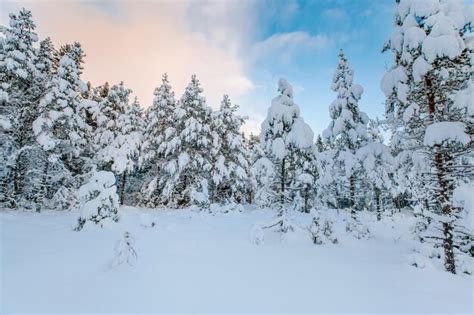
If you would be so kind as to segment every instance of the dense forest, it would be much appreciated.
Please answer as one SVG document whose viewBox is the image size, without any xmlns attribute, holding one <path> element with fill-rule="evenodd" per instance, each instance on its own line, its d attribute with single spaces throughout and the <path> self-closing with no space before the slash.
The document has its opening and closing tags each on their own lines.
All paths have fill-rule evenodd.
<svg viewBox="0 0 474 315">
<path fill-rule="evenodd" d="M 336 97 L 329 107 L 329 125 L 321 135 L 315 136 L 310 126 L 305 122 L 293 97 L 293 88 L 287 80 L 279 79 L 259 136 L 242 134 L 241 128 L 246 120 L 228 95 L 223 95 L 219 110 L 213 111 L 207 102 L 199 79 L 193 74 L 182 96 L 176 96 L 166 73 L 155 90 L 153 104 L 140 104 L 123 82 L 93 86 L 81 77 L 86 54 L 78 41 L 55 48 L 50 38 L 38 39 L 31 11 L 25 9 L 10 15 L 10 23 L 0 29 L 0 208 L 27 211 L 78 209 L 80 214 L 74 229 L 81 231 L 86 224 L 106 225 L 120 220 L 120 205 L 154 208 L 190 208 L 205 212 L 225 212 L 242 211 L 243 206 L 249 204 L 276 210 L 275 220 L 259 227 L 253 234 L 258 240 L 266 230 L 288 234 L 294 230 L 291 212 L 301 212 L 313 217 L 308 229 L 314 244 L 337 243 L 332 221 L 326 218 L 327 212 L 348 213 L 345 231 L 359 239 L 371 237 L 371 228 L 358 219 L 361 213 L 371 213 L 378 221 L 402 211 L 416 217 L 417 223 L 412 235 L 418 240 L 412 264 L 421 267 L 426 259 L 436 260 L 448 273 L 472 273 L 474 250 L 473 220 L 474 160 L 472 140 L 474 132 L 474 52 L 473 19 L 467 15 L 464 2 L 424 1 L 396 1 L 393 30 L 382 51 L 393 56 L 393 62 L 381 80 L 381 88 L 386 97 L 384 118 L 369 118 L 357 105 L 364 93 L 343 50 L 339 53 L 331 85 Z"/>
</svg>

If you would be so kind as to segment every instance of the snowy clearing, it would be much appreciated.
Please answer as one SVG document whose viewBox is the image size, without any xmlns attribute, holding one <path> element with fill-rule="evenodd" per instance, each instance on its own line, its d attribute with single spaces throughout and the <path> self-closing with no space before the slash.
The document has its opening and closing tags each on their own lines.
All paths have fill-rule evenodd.
<svg viewBox="0 0 474 315">
<path fill-rule="evenodd" d="M 303 229 L 280 238 L 279 234 L 266 231 L 264 243 L 258 246 L 251 242 L 250 233 L 254 225 L 271 221 L 275 213 L 269 210 L 246 208 L 243 213 L 234 213 L 213 215 L 184 210 L 154 210 L 125 207 L 120 210 L 121 218 L 119 223 L 106 228 L 87 227 L 81 233 L 73 231 L 79 213 L 50 211 L 40 214 L 18 211 L 0 211 L 1 233 L 1 313 L 71 313 L 184 312 L 220 313 L 229 312 L 267 312 L 420 313 L 473 313 L 473 288 L 472 277 L 447 273 L 433 268 L 417 269 L 407 264 L 412 242 L 408 230 L 414 221 L 401 215 L 376 223 L 372 217 L 364 217 L 374 237 L 368 240 L 356 240 L 342 234 L 338 235 L 339 245 L 313 245 L 307 232 Z M 116 242 L 122 237 L 124 231 L 129 231 L 135 240 L 135 248 L 138 258 L 134 266 L 123 265 L 110 268 Z M 312 216 L 294 212 L 292 220 L 302 227 L 310 224 Z M 342 222 L 336 222 L 335 227 L 342 226 Z"/>
</svg>

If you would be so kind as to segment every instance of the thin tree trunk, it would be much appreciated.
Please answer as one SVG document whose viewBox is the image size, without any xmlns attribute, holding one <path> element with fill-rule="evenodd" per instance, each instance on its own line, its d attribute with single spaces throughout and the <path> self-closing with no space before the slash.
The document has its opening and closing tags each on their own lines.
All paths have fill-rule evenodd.
<svg viewBox="0 0 474 315">
<path fill-rule="evenodd" d="M 444 155 L 447 155 L 439 152 L 439 146 L 436 147 L 437 152 L 435 154 L 434 159 L 434 163 L 436 168 L 436 172 L 438 184 L 440 188 L 438 199 L 442 207 L 443 215 L 444 213 L 447 217 L 451 215 L 452 209 L 449 198 L 448 192 L 449 188 L 449 184 L 445 177 L 445 169 L 444 165 L 446 160 Z M 445 254 L 445 267 L 447 271 L 456 274 L 453 240 L 453 234 L 452 236 L 453 229 L 451 223 L 443 222 L 443 231 L 444 237 L 443 242 L 443 246 Z"/>
<path fill-rule="evenodd" d="M 36 210 L 39 214 L 41 211 L 41 209 L 43 205 L 44 197 L 46 193 L 46 187 L 48 179 L 49 163 L 49 157 L 47 157 L 44 165 L 42 177 L 40 183 L 39 190 L 37 194 L 36 201 Z"/>
<path fill-rule="evenodd" d="M 452 228 L 451 223 L 448 223 L 444 222 L 443 225 L 443 233 L 444 235 L 443 246 L 445 254 L 445 262 L 444 264 L 447 271 L 456 274 L 455 261 L 454 252 Z"/>
<path fill-rule="evenodd" d="M 309 188 L 305 187 L 304 190 L 305 191 L 304 196 L 304 211 L 305 213 L 309 213 L 309 209 L 308 205 L 309 199 L 309 195 L 308 197 L 309 193 L 308 192 Z"/>
<path fill-rule="evenodd" d="M 427 90 L 428 106 L 428 112 L 431 120 L 433 120 L 434 117 L 433 117 L 435 110 L 435 97 L 433 92 L 433 88 L 431 79 L 429 77 L 425 77 L 425 82 Z"/>
<path fill-rule="evenodd" d="M 21 197 L 22 191 L 22 177 L 20 174 L 19 166 L 20 164 L 20 156 L 16 156 L 18 157 L 15 160 L 15 165 L 13 169 L 13 173 L 14 193 L 14 197 L 17 202 L 20 195 Z"/>
<path fill-rule="evenodd" d="M 376 206 L 377 216 L 377 220 L 380 221 L 381 219 L 381 210 L 380 193 L 380 189 L 376 187 L 374 187 L 375 196 Z"/>
<path fill-rule="evenodd" d="M 120 205 L 123 205 L 124 203 L 125 188 L 126 184 L 126 171 L 124 171 L 122 175 L 122 179 L 120 195 Z"/>
<path fill-rule="evenodd" d="M 351 215 L 355 220 L 356 215 L 355 206 L 355 179 L 353 175 L 351 175 L 349 179 L 350 187 L 350 201 L 351 211 Z"/>
<path fill-rule="evenodd" d="M 283 215 L 285 200 L 285 159 L 284 157 L 281 162 L 281 175 L 280 173 L 281 179 L 281 185 L 280 190 L 281 188 L 280 203 L 280 207 L 279 216 L 283 216 Z"/>
<path fill-rule="evenodd" d="M 445 176 L 445 164 L 450 158 L 447 153 L 440 152 L 440 146 L 436 144 L 433 160 L 436 171 L 436 176 L 439 188 L 440 188 L 439 192 L 434 192 L 435 197 L 442 207 L 443 214 L 447 217 L 451 216 L 452 210 L 449 197 L 449 183 Z M 453 240 L 453 236 L 452 234 L 453 230 L 451 223 L 443 222 L 443 245 L 445 256 L 445 262 L 444 264 L 447 271 L 456 274 Z M 425 82 L 427 90 L 428 106 L 429 119 L 434 122 L 435 104 L 435 98 L 431 79 L 429 77 L 425 77 Z"/>
</svg>

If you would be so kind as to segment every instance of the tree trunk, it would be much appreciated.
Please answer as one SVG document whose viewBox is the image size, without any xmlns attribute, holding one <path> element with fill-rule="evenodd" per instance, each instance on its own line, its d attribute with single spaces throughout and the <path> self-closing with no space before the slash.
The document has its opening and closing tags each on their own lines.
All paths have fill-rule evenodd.
<svg viewBox="0 0 474 315">
<path fill-rule="evenodd" d="M 351 215 L 355 220 L 356 215 L 355 206 L 355 179 L 353 175 L 351 175 L 349 179 L 350 187 L 350 199 L 349 201 L 351 209 Z"/>
<path fill-rule="evenodd" d="M 20 156 L 16 156 L 18 157 L 15 160 L 15 165 L 13 169 L 13 173 L 14 193 L 14 198 L 17 202 L 18 201 L 23 192 L 22 187 L 22 177 L 20 169 Z"/>
<path fill-rule="evenodd" d="M 435 97 L 433 92 L 433 88 L 431 79 L 429 77 L 425 77 L 425 82 L 427 90 L 428 106 L 428 111 L 430 119 L 433 120 L 434 117 L 433 117 L 435 110 Z"/>
<path fill-rule="evenodd" d="M 43 205 L 44 197 L 46 193 L 46 188 L 48 179 L 49 163 L 49 157 L 47 157 L 45 163 L 43 170 L 42 178 L 41 178 L 38 192 L 36 198 L 36 210 L 38 213 L 41 212 L 41 209 Z"/>
<path fill-rule="evenodd" d="M 305 191 L 304 196 L 304 211 L 305 213 L 309 213 L 309 208 L 308 204 L 309 200 L 309 191 L 308 193 L 309 188 L 307 187 L 305 187 L 304 190 Z"/>
<path fill-rule="evenodd" d="M 449 195 L 449 182 L 446 178 L 446 174 L 445 164 L 451 159 L 447 152 L 442 153 L 440 145 L 436 145 L 434 154 L 433 161 L 436 171 L 436 177 L 439 188 L 439 192 L 434 191 L 434 199 L 437 199 L 442 208 L 443 214 L 447 217 L 451 216 L 452 210 Z M 443 246 L 445 255 L 444 259 L 445 263 L 444 264 L 447 271 L 456 274 L 453 240 L 453 234 L 452 236 L 453 229 L 451 223 L 444 222 L 442 223 L 443 229 Z M 429 77 L 425 77 L 425 82 L 427 91 L 429 119 L 434 122 L 435 104 L 435 99 L 432 82 Z"/>
<path fill-rule="evenodd" d="M 451 223 L 448 223 L 444 222 L 443 225 L 443 231 L 444 237 L 443 242 L 443 246 L 445 254 L 445 262 L 444 264 L 447 271 L 456 274 L 455 262 L 454 251 L 452 229 Z"/>
<path fill-rule="evenodd" d="M 120 205 L 123 205 L 124 203 L 125 188 L 126 184 L 126 171 L 124 171 L 122 175 L 122 180 L 120 192 Z"/>
<path fill-rule="evenodd" d="M 434 156 L 434 162 L 436 169 L 437 181 L 440 189 L 437 197 L 438 201 L 442 207 L 442 211 L 445 216 L 448 217 L 452 214 L 452 207 L 449 198 L 449 183 L 445 176 L 445 163 L 449 158 L 446 153 L 439 152 L 439 146 L 436 146 L 436 152 Z M 443 242 L 443 246 L 445 254 L 445 267 L 447 271 L 452 273 L 456 273 L 455 266 L 455 262 L 453 240 L 453 234 L 452 236 L 453 229 L 451 223 L 443 222 L 443 233 L 444 237 Z"/>
<path fill-rule="evenodd" d="M 285 158 L 283 158 L 281 162 L 281 174 L 280 172 L 281 181 L 280 186 L 281 184 L 280 190 L 281 188 L 280 197 L 280 207 L 279 216 L 283 216 L 285 200 L 285 175 L 286 177 L 285 170 Z"/>
<path fill-rule="evenodd" d="M 380 193 L 380 189 L 376 187 L 374 187 L 375 196 L 376 206 L 377 216 L 377 220 L 380 221 L 381 219 L 381 210 Z"/>
</svg>

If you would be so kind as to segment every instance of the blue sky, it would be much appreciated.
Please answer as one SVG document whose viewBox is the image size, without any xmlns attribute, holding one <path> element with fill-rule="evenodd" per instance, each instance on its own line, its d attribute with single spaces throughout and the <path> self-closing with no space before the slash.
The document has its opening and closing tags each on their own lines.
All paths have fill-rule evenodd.
<svg viewBox="0 0 474 315">
<path fill-rule="evenodd" d="M 368 0 L 346 1 L 337 1 L 321 0 L 319 1 L 297 1 L 290 13 L 284 8 L 292 2 L 282 2 L 275 7 L 275 1 L 269 1 L 261 5 L 262 17 L 260 27 L 260 40 L 281 34 L 292 32 L 305 32 L 312 37 L 320 36 L 326 40 L 312 46 L 302 44 L 296 47 L 289 57 L 283 56 L 285 48 L 258 61 L 251 75 L 253 81 L 273 84 L 261 89 L 256 89 L 250 98 L 255 97 L 262 101 L 270 99 L 274 93 L 276 79 L 281 76 L 286 77 L 295 87 L 295 98 L 301 109 L 302 114 L 316 133 L 320 133 L 327 125 L 329 120 L 328 107 L 335 97 L 335 93 L 330 90 L 332 74 L 337 63 L 337 53 L 342 48 L 355 71 L 355 81 L 364 87 L 364 94 L 359 106 L 371 116 L 382 116 L 384 97 L 379 87 L 381 78 L 391 59 L 390 54 L 381 54 L 381 49 L 391 30 L 392 24 L 393 1 L 372 1 Z"/>
<path fill-rule="evenodd" d="M 266 1 L 262 0 L 226 1 L 178 1 L 128 0 L 116 1 L 78 0 L 71 1 L 1 1 L 0 6 L 0 23 L 4 25 L 8 22 L 7 12 L 13 12 L 25 7 L 32 10 L 40 39 L 50 35 L 57 46 L 69 42 L 80 41 L 87 55 L 83 79 L 97 85 L 107 81 L 114 83 L 124 79 L 126 85 L 132 88 L 145 107 L 151 103 L 153 90 L 159 84 L 162 73 L 167 72 L 179 98 L 191 75 L 196 72 L 202 83 L 210 106 L 217 109 L 223 93 L 228 93 L 233 101 L 241 105 L 241 113 L 249 117 L 249 122 L 243 130 L 257 132 L 276 91 L 278 78 L 284 77 L 294 86 L 295 98 L 303 116 L 318 135 L 329 123 L 328 107 L 336 95 L 330 89 L 332 74 L 337 62 L 338 50 L 342 48 L 355 71 L 355 82 L 361 84 L 365 91 L 359 106 L 372 117 L 382 116 L 384 98 L 379 86 L 383 74 L 391 59 L 390 54 L 381 54 L 381 49 L 391 30 L 394 0 L 360 0 Z"/>
</svg>

